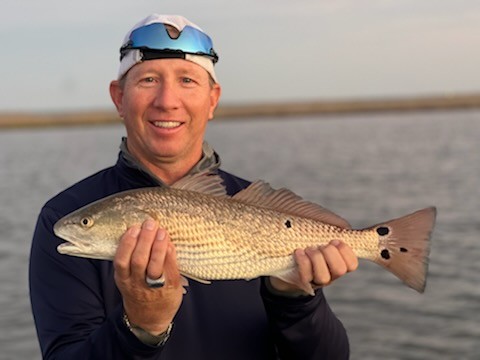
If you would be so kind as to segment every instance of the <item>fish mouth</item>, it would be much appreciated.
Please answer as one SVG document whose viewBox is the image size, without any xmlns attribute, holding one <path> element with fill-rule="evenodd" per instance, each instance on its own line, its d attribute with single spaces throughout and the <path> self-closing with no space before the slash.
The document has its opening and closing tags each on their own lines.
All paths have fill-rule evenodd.
<svg viewBox="0 0 480 360">
<path fill-rule="evenodd" d="M 68 254 L 66 255 L 73 254 L 79 254 L 81 253 L 79 247 L 75 244 L 69 241 L 67 241 L 57 246 L 57 251 L 61 254 Z"/>
<path fill-rule="evenodd" d="M 63 236 L 62 235 L 60 231 L 55 231 L 54 227 L 54 232 L 56 236 L 60 238 L 66 242 L 64 242 L 57 246 L 57 251 L 61 254 L 71 255 L 82 254 L 83 252 L 80 245 L 74 241 L 70 240 L 72 239 L 67 239 Z"/>
<path fill-rule="evenodd" d="M 61 244 L 57 246 L 57 252 L 63 255 L 68 255 L 77 257 L 94 259 L 103 260 L 112 260 L 112 257 L 102 254 L 96 254 L 87 248 L 83 248 L 71 242 L 67 241 L 67 242 Z"/>
<path fill-rule="evenodd" d="M 93 243 L 85 242 L 84 240 L 76 238 L 75 234 L 69 233 L 64 226 L 66 223 L 59 222 L 55 224 L 53 229 L 56 236 L 60 238 L 65 241 L 57 246 L 57 252 L 63 255 L 67 255 L 84 258 L 103 260 L 112 260 L 113 258 L 111 251 L 104 252 L 101 248 L 96 247 Z"/>
<path fill-rule="evenodd" d="M 61 230 L 64 229 L 65 223 L 59 220 L 53 227 L 53 231 L 55 235 L 65 241 L 65 242 L 57 246 L 57 251 L 61 254 L 68 254 L 66 255 L 75 254 L 80 254 L 82 253 L 80 245 L 67 234 Z"/>
</svg>

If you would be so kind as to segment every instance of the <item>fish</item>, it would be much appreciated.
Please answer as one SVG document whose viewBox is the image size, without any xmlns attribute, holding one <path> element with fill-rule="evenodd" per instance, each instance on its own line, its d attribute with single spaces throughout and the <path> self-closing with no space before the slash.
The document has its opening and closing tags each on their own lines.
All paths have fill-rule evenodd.
<svg viewBox="0 0 480 360">
<path fill-rule="evenodd" d="M 233 196 L 228 196 L 222 179 L 217 173 L 201 172 L 184 178 L 170 186 L 160 186 L 128 190 L 111 195 L 86 205 L 63 217 L 54 224 L 54 234 L 65 241 L 56 248 L 60 254 L 94 259 L 113 260 L 120 238 L 129 227 L 143 223 L 146 219 L 154 219 L 167 231 L 176 250 L 179 271 L 183 277 L 207 284 L 216 280 L 249 280 L 264 276 L 272 276 L 296 285 L 313 296 L 314 290 L 311 284 L 303 284 L 300 280 L 293 252 L 298 248 L 319 247 L 327 244 L 332 240 L 340 240 L 349 245 L 358 258 L 369 260 L 390 271 L 408 286 L 421 293 L 425 290 L 430 248 L 430 240 L 436 217 L 436 208 L 431 206 L 396 219 L 382 222 L 364 229 L 352 229 L 346 220 L 320 205 L 305 200 L 290 190 L 284 188 L 274 189 L 265 181 L 257 180 Z"/>
</svg>

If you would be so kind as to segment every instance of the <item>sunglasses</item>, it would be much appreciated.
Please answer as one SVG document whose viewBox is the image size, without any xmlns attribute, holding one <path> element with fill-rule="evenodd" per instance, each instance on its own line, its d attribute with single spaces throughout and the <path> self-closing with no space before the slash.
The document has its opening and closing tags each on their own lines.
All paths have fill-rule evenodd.
<svg viewBox="0 0 480 360">
<path fill-rule="evenodd" d="M 121 59 L 126 55 L 129 50 L 136 49 L 144 51 L 152 51 L 156 53 L 164 54 L 168 57 L 178 55 L 190 54 L 210 57 L 215 64 L 218 60 L 218 56 L 213 48 L 213 44 L 209 36 L 197 29 L 188 25 L 182 30 L 177 38 L 172 38 L 169 34 L 164 24 L 160 23 L 154 23 L 136 29 L 132 32 L 127 43 L 120 48 Z"/>
</svg>

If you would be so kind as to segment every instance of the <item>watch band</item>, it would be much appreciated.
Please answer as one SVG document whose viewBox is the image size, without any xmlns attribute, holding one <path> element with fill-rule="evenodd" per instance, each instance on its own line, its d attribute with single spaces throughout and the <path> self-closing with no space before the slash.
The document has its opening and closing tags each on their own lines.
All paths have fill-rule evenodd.
<svg viewBox="0 0 480 360">
<path fill-rule="evenodd" d="M 170 323 L 166 330 L 162 333 L 158 335 L 154 335 L 150 333 L 138 326 L 131 324 L 125 312 L 123 318 L 123 320 L 128 329 L 142 342 L 145 344 L 159 347 L 164 346 L 168 339 L 170 335 L 171 331 L 173 327 L 173 322 Z"/>
</svg>

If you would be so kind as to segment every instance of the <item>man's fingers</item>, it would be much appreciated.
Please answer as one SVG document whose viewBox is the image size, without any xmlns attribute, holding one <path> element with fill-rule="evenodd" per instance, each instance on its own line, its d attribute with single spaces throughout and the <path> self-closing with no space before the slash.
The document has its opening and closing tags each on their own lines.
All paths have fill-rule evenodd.
<svg viewBox="0 0 480 360">
<path fill-rule="evenodd" d="M 337 247 L 331 244 L 325 246 L 321 250 L 327 264 L 332 280 L 339 278 L 347 272 L 347 267 Z"/>
<path fill-rule="evenodd" d="M 139 226 L 133 226 L 127 230 L 120 240 L 114 259 L 114 264 L 115 274 L 118 278 L 123 280 L 127 279 L 130 275 L 130 268 L 131 256 L 134 249 L 137 243 L 137 240 L 141 230 Z"/>
<path fill-rule="evenodd" d="M 168 247 L 166 252 L 165 261 L 163 267 L 164 275 L 166 279 L 168 288 L 169 287 L 177 288 L 181 286 L 181 276 L 178 267 L 176 256 L 176 251 L 174 245 L 168 240 Z"/>
<path fill-rule="evenodd" d="M 321 248 L 307 248 L 306 252 L 312 264 L 312 273 L 311 278 L 309 282 L 313 283 L 315 285 L 324 285 L 329 284 L 332 279 L 328 265 L 324 256 L 322 252 Z"/>
<path fill-rule="evenodd" d="M 358 267 L 358 258 L 350 247 L 341 241 L 335 240 L 330 243 L 333 245 L 337 248 L 341 255 L 345 263 L 347 268 L 347 272 L 351 272 L 356 270 Z"/>
<path fill-rule="evenodd" d="M 151 248 L 150 256 L 147 267 L 146 272 L 146 276 L 152 279 L 158 279 L 163 275 L 164 271 L 164 264 L 168 246 L 169 239 L 167 239 L 167 234 L 165 229 L 159 228 L 156 233 L 155 238 L 153 244 Z"/>
<path fill-rule="evenodd" d="M 316 248 L 312 247 L 304 250 L 299 249 L 295 252 L 295 256 L 301 282 L 305 284 L 312 283 L 315 285 L 328 285 L 334 280 L 344 275 L 349 272 L 356 270 L 358 266 L 358 260 L 352 249 L 345 243 L 335 240 L 326 245 Z"/>
<path fill-rule="evenodd" d="M 295 252 L 295 260 L 297 264 L 300 281 L 305 284 L 309 283 L 311 281 L 312 277 L 312 267 L 311 262 L 304 249 L 297 249 Z"/>
<path fill-rule="evenodd" d="M 138 237 L 137 243 L 133 252 L 131 256 L 130 266 L 131 276 L 138 279 L 144 279 L 145 278 L 147 266 L 151 256 L 152 245 L 155 240 L 155 236 L 157 232 L 158 224 L 152 219 L 148 219 L 142 224 L 141 231 Z"/>
<path fill-rule="evenodd" d="M 154 220 L 150 219 L 144 222 L 141 227 L 135 226 L 127 230 L 121 239 L 114 259 L 115 275 L 116 279 L 125 282 L 146 283 L 146 278 L 153 280 L 157 280 L 163 276 L 165 282 L 177 286 L 180 282 L 180 275 L 177 267 L 175 250 L 165 229 L 158 228 L 157 224 Z"/>
</svg>

